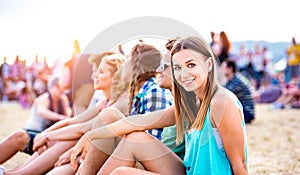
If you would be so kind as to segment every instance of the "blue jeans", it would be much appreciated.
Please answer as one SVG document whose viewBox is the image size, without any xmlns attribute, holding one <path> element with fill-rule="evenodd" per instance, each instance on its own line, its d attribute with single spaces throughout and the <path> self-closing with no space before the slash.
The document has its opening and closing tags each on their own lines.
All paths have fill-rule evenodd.
<svg viewBox="0 0 300 175">
<path fill-rule="evenodd" d="M 290 82 L 292 78 L 298 77 L 300 71 L 299 70 L 299 65 L 292 66 L 288 65 L 285 71 L 285 82 L 288 83 Z"/>
</svg>

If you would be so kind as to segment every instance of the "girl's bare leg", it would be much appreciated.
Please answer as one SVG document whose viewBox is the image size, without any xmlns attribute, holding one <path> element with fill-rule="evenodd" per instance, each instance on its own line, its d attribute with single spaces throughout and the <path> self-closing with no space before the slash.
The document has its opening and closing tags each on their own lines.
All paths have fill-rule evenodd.
<svg viewBox="0 0 300 175">
<path fill-rule="evenodd" d="M 0 164 L 2 164 L 13 156 L 20 151 L 23 151 L 28 143 L 29 137 L 26 131 L 24 130 L 19 130 L 10 136 L 4 141 L 0 144 Z"/>
<path fill-rule="evenodd" d="M 74 146 L 77 141 L 78 140 L 74 141 L 69 141 L 59 142 L 55 144 L 55 145 L 51 147 L 42 154 L 33 160 L 25 166 L 19 169 L 6 172 L 5 171 L 5 175 L 21 174 L 24 175 L 40 174 L 44 174 L 50 170 L 51 169 L 52 169 L 59 156 L 73 146 Z"/>
<path fill-rule="evenodd" d="M 77 174 L 83 174 L 81 175 L 90 174 L 96 174 L 115 149 L 115 145 L 117 145 L 119 139 L 115 138 L 110 138 L 106 139 L 102 139 L 93 141 L 86 156 L 84 160 L 79 167 Z M 97 116 L 97 119 L 93 127 L 93 129 L 107 124 L 112 123 L 118 120 L 122 117 L 117 111 L 113 110 L 103 110 L 100 115 Z"/>
<path fill-rule="evenodd" d="M 47 175 L 74 175 L 76 172 L 72 169 L 71 164 L 66 164 L 58 167 L 56 167 L 46 174 Z"/>
<path fill-rule="evenodd" d="M 117 168 L 122 166 L 133 167 L 135 166 L 135 161 L 137 160 L 144 166 L 145 170 L 156 173 L 161 174 L 185 174 L 185 169 L 182 160 L 166 146 L 152 136 L 145 132 L 135 132 L 129 134 L 123 138 L 119 144 L 114 152 L 101 168 L 98 174 L 109 174 Z M 127 169 L 123 167 L 114 173 L 125 169 Z M 135 170 L 132 168 L 127 170 L 131 172 Z M 138 175 L 142 170 L 137 170 Z"/>
<path fill-rule="evenodd" d="M 154 173 L 149 171 L 144 170 L 131 167 L 122 166 L 117 168 L 109 175 L 159 175 L 158 173 Z"/>
</svg>

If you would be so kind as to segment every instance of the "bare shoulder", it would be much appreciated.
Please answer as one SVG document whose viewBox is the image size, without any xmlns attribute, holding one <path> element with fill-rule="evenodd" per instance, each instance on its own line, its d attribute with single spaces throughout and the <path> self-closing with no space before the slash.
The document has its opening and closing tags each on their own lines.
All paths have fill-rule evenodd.
<svg viewBox="0 0 300 175">
<path fill-rule="evenodd" d="M 67 95 L 63 93 L 61 96 L 61 99 L 65 101 L 69 101 L 69 99 Z"/>
<path fill-rule="evenodd" d="M 49 95 L 48 93 L 44 93 L 40 95 L 35 99 L 36 104 L 37 103 L 48 102 L 48 101 L 49 97 L 48 99 Z"/>
<path fill-rule="evenodd" d="M 240 115 L 240 111 L 238 106 L 236 102 L 234 100 L 234 96 L 231 91 L 224 89 L 226 88 L 219 88 L 219 89 L 212 99 L 211 102 L 211 119 L 216 126 L 218 126 L 224 117 L 227 118 L 235 117 Z"/>
<path fill-rule="evenodd" d="M 236 104 L 233 97 L 234 95 L 233 93 L 228 90 L 226 90 L 226 89 L 222 87 L 223 88 L 219 88 L 219 89 L 212 99 L 211 102 L 211 107 L 212 109 L 215 108 L 229 106 L 234 105 L 232 106 L 236 106 Z"/>
</svg>

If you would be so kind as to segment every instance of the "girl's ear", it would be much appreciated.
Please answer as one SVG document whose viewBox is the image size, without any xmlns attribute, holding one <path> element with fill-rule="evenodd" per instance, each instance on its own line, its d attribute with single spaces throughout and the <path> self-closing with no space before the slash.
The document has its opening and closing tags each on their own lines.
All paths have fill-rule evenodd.
<svg viewBox="0 0 300 175">
<path fill-rule="evenodd" d="M 209 73 L 212 69 L 213 65 L 212 57 L 209 57 L 206 61 L 207 70 Z"/>
</svg>

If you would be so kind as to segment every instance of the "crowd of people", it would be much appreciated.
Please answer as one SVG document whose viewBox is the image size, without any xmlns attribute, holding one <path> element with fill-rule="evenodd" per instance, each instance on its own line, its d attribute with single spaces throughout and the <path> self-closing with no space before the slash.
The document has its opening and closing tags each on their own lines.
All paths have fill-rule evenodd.
<svg viewBox="0 0 300 175">
<path fill-rule="evenodd" d="M 251 93 L 255 103 L 264 103 L 271 104 L 270 109 L 282 109 L 289 106 L 292 108 L 300 108 L 300 77 L 299 73 L 300 61 L 300 44 L 296 42 L 296 38 L 292 37 L 291 45 L 286 50 L 286 64 L 284 69 L 276 70 L 276 60 L 271 50 L 266 46 L 259 45 L 258 42 L 254 44 L 253 48 L 249 48 L 246 44 L 240 44 L 238 53 L 231 53 L 231 43 L 224 31 L 218 34 L 211 32 L 212 41 L 211 42 L 211 46 L 214 52 L 220 59 L 220 64 L 225 60 L 229 60 L 234 62 L 236 66 L 236 72 L 248 85 L 250 87 Z"/>
<path fill-rule="evenodd" d="M 249 52 L 245 45 L 241 46 L 240 54 L 234 55 L 230 52 L 231 44 L 225 32 L 219 34 L 212 32 L 212 40 L 210 44 L 200 37 L 190 37 L 170 39 L 166 42 L 165 48 L 157 48 L 149 43 L 145 43 L 141 40 L 134 46 L 129 54 L 125 56 L 123 51 L 118 53 L 109 51 L 87 57 L 92 68 L 93 93 L 83 93 L 85 98 L 90 96 L 88 105 L 84 105 L 80 111 L 74 112 L 74 99 L 68 95 L 67 87 L 60 81 L 65 77 L 56 77 L 54 69 L 47 66 L 46 60 L 39 62 L 36 56 L 36 62 L 27 68 L 21 64 L 17 57 L 14 65 L 8 65 L 5 60 L 1 67 L 2 92 L 1 96 L 2 100 L 18 100 L 23 106 L 31 109 L 33 114 L 23 130 L 18 131 L 0 143 L 0 164 L 8 160 L 19 151 L 28 153 L 32 156 L 26 163 L 10 171 L 0 166 L 0 175 L 21 174 L 137 174 L 143 173 L 148 174 L 154 173 L 163 174 L 217 174 L 221 172 L 227 174 L 248 174 L 248 155 L 246 130 L 245 123 L 251 123 L 255 118 L 255 103 L 271 103 L 277 109 L 280 104 L 286 105 L 290 103 L 294 105 L 299 101 L 299 74 L 300 50 L 296 42 L 288 50 L 289 60 L 298 59 L 298 71 L 293 64 L 297 61 L 289 61 L 287 72 L 275 73 L 269 71 L 272 60 L 272 53 L 265 47 L 261 50 L 259 45 L 255 45 L 254 52 Z M 280 91 L 277 96 L 268 101 L 264 98 L 271 88 Z M 10 88 L 19 82 L 23 83 L 12 94 Z M 287 76 L 291 79 L 287 85 L 283 75 Z M 41 78 L 44 86 L 35 85 Z M 30 94 L 27 98 L 20 98 L 23 93 Z M 23 105 L 24 101 L 28 102 L 28 106 Z M 67 65 L 74 65 L 70 61 Z"/>
<path fill-rule="evenodd" d="M 7 58 L 5 56 L 4 58 L 0 68 L 1 68 L 0 85 L 1 90 L 0 97 L 1 101 L 19 100 L 20 104 L 25 108 L 30 108 L 35 98 L 40 95 L 46 92 L 47 86 L 47 82 L 48 78 L 51 73 L 51 71 L 47 63 L 45 58 L 43 62 L 38 61 L 38 56 L 36 56 L 35 60 L 30 66 L 26 65 L 26 61 L 21 61 L 17 55 L 13 64 L 9 65 L 7 62 Z"/>
</svg>

